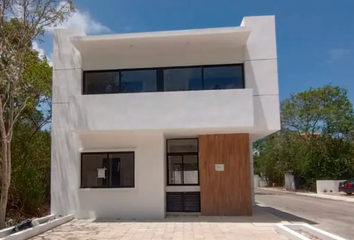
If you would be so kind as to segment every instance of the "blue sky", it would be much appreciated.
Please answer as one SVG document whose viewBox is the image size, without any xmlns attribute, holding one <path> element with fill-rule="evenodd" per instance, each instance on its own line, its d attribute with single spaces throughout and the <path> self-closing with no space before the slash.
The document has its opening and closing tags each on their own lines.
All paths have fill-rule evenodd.
<svg viewBox="0 0 354 240">
<path fill-rule="evenodd" d="M 280 98 L 284 99 L 292 93 L 300 92 L 311 87 L 318 87 L 328 83 L 348 88 L 351 101 L 354 102 L 354 0 L 239 0 L 104 0 L 74 0 L 78 12 L 62 26 L 65 27 L 82 27 L 87 34 L 117 33 L 170 30 L 235 26 L 239 26 L 243 16 L 266 15 L 276 15 L 278 63 L 280 91 Z M 38 46 L 44 54 L 50 57 L 52 50 L 52 34 L 47 34 L 44 38 L 45 42 Z"/>
</svg>

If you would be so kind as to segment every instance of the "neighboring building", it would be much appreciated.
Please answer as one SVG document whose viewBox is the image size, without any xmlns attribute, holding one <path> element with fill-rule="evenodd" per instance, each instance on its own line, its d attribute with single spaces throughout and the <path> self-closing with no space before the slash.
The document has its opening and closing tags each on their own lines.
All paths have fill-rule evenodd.
<svg viewBox="0 0 354 240">
<path fill-rule="evenodd" d="M 252 142 L 280 129 L 277 62 L 274 16 L 244 17 L 240 27 L 104 35 L 100 36 L 86 36 L 78 30 L 69 29 L 57 30 L 54 35 L 53 72 L 51 203 L 51 212 L 62 215 L 72 213 L 79 218 L 159 219 L 172 212 L 199 212 L 203 215 L 252 215 L 253 189 L 253 171 Z"/>
</svg>

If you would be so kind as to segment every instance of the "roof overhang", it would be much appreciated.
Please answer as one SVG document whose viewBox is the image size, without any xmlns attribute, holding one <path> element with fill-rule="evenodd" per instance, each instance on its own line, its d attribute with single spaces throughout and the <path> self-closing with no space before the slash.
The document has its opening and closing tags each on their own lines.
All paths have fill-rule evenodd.
<svg viewBox="0 0 354 240">
<path fill-rule="evenodd" d="M 82 55 L 107 54 L 112 54 L 112 52 L 127 53 L 146 51 L 150 52 L 162 49 L 174 49 L 178 50 L 183 49 L 187 50 L 192 49 L 219 48 L 231 48 L 240 47 L 245 45 L 250 34 L 250 30 L 246 27 L 228 27 L 224 28 L 197 29 L 189 30 L 167 31 L 120 34 L 84 36 L 72 37 L 71 42 L 78 50 Z"/>
</svg>

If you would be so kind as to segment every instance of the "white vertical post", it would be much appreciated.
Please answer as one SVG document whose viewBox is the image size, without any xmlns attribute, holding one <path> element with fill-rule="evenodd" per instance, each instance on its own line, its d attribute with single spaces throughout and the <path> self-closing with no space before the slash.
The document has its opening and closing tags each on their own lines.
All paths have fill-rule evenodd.
<svg viewBox="0 0 354 240">
<path fill-rule="evenodd" d="M 251 137 L 251 134 L 250 136 L 250 145 L 249 143 L 250 147 L 250 169 L 251 185 L 251 195 L 252 205 L 255 206 L 255 201 L 254 184 L 254 167 L 253 163 L 254 165 L 253 158 L 253 141 Z"/>
</svg>

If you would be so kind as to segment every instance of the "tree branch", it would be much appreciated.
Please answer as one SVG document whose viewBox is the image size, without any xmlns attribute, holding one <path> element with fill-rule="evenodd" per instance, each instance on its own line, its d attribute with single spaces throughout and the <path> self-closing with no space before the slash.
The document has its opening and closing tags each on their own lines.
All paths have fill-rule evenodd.
<svg viewBox="0 0 354 240">
<path fill-rule="evenodd" d="M 25 108 L 28 101 L 30 97 L 26 97 L 25 101 L 23 105 L 17 113 L 11 125 L 11 129 L 12 131 L 13 127 L 16 123 L 20 115 Z"/>
</svg>

